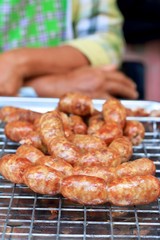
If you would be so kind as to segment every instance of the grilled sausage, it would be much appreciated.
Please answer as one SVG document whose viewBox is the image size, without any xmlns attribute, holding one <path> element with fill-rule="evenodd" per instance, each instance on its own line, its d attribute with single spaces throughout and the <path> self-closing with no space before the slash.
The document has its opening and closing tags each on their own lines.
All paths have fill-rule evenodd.
<svg viewBox="0 0 160 240">
<path fill-rule="evenodd" d="M 84 116 L 88 115 L 92 113 L 94 108 L 93 107 L 92 99 L 87 96 L 80 93 L 70 92 L 71 93 L 67 93 L 62 96 L 59 101 L 58 108 L 61 111 L 67 113 L 76 114 L 74 115 Z"/>
<path fill-rule="evenodd" d="M 132 177 L 130 176 L 116 179 L 108 184 L 108 199 L 111 204 L 118 206 L 130 206 L 135 205 L 148 204 L 155 201 L 159 196 L 160 194 L 160 184 L 159 179 L 151 175 L 146 175 L 142 176 L 134 176 Z"/>
<path fill-rule="evenodd" d="M 28 145 L 24 144 L 17 148 L 16 155 L 20 157 L 24 157 L 26 158 L 33 163 L 35 163 L 38 159 L 39 158 L 44 156 L 44 154 L 38 149 L 31 145 Z"/>
<path fill-rule="evenodd" d="M 103 124 L 93 135 L 94 136 L 95 136 L 103 140 L 104 142 L 105 140 L 106 145 L 108 145 L 115 139 L 122 136 L 123 134 L 122 128 L 116 123 L 112 121 L 108 121 L 108 122 Z"/>
<path fill-rule="evenodd" d="M 28 160 L 29 159 L 19 157 L 15 154 L 6 154 L 8 155 L 4 155 L 0 160 L 0 172 L 3 176 L 6 179 L 14 183 L 19 183 L 17 184 L 24 183 L 23 179 L 23 175 L 25 170 L 33 164 Z"/>
<path fill-rule="evenodd" d="M 0 111 L 0 120 L 6 122 L 7 122 L 6 119 L 9 115 L 19 110 L 18 109 L 18 108 L 11 106 L 5 106 L 1 108 Z"/>
<path fill-rule="evenodd" d="M 116 149 L 107 148 L 99 151 L 97 150 L 93 150 L 90 152 L 86 153 L 79 157 L 77 163 L 74 164 L 77 165 L 82 165 L 84 164 L 89 166 L 92 165 L 98 165 L 96 164 L 102 165 L 106 167 L 114 167 L 118 166 L 121 162 L 121 158 L 119 154 Z"/>
<path fill-rule="evenodd" d="M 99 164 L 98 165 L 94 164 L 89 166 L 84 164 L 84 165 L 77 166 L 73 168 L 73 175 L 82 175 L 98 177 L 104 179 L 107 183 L 111 181 L 115 178 L 115 170 L 114 168 L 110 168 L 103 166 Z"/>
<path fill-rule="evenodd" d="M 104 123 L 104 121 L 103 116 L 101 112 L 99 112 L 89 117 L 88 122 L 88 128 L 87 133 L 90 135 L 92 135 L 97 132 Z"/>
<path fill-rule="evenodd" d="M 22 137 L 22 139 L 18 142 L 22 145 L 24 144 L 28 145 L 31 145 L 40 150 L 44 153 L 47 153 L 47 149 L 45 145 L 43 144 L 39 133 L 35 131 L 31 131 L 27 133 L 26 136 Z"/>
<path fill-rule="evenodd" d="M 101 139 L 95 136 L 89 135 L 79 134 L 75 134 L 72 139 L 72 143 L 81 150 L 84 151 L 88 151 L 104 149 L 106 148 L 106 146 L 105 142 Z"/>
<path fill-rule="evenodd" d="M 124 130 L 124 135 L 128 137 L 134 146 L 135 145 L 139 145 L 142 141 L 144 138 L 145 133 L 145 129 L 142 123 L 138 121 L 134 120 L 127 120 L 126 123 Z"/>
<path fill-rule="evenodd" d="M 121 157 L 121 163 L 128 161 L 131 157 L 133 153 L 132 144 L 128 138 L 124 136 L 117 138 L 113 140 L 109 146 L 109 148 L 116 149 L 119 153 Z"/>
<path fill-rule="evenodd" d="M 103 115 L 105 122 L 112 121 L 113 121 L 120 125 L 122 129 L 125 125 L 126 119 L 126 110 L 125 108 L 118 99 L 110 98 L 112 99 L 107 100 L 103 105 L 103 111 L 102 109 Z"/>
<path fill-rule="evenodd" d="M 63 178 L 64 177 L 62 173 L 59 172 L 54 169 L 52 169 L 49 167 L 42 165 L 35 165 L 30 167 L 29 167 L 24 173 L 23 179 L 25 184 L 32 190 L 37 193 L 44 194 L 54 195 L 59 193 L 60 192 L 60 188 L 61 182 Z"/>
<path fill-rule="evenodd" d="M 76 161 L 79 156 L 79 152 L 77 148 L 68 140 L 65 137 L 63 125 L 61 118 L 61 113 L 56 110 L 54 110 L 54 111 L 43 114 L 40 120 L 40 129 L 42 138 L 47 147 L 48 151 L 50 155 L 55 155 L 55 156 L 63 159 L 72 164 Z"/>
<path fill-rule="evenodd" d="M 127 162 L 120 165 L 115 168 L 115 171 L 116 177 L 131 176 L 149 175 L 154 175 L 156 171 L 156 169 L 155 165 L 153 161 L 147 158 L 142 158 L 138 159 L 135 159 L 137 160 Z"/>
<path fill-rule="evenodd" d="M 64 136 L 64 132 L 63 125 L 60 113 L 56 110 L 53 111 L 45 113 L 41 116 L 39 124 L 40 128 L 40 132 L 42 139 L 42 140 L 46 146 L 48 146 L 51 140 L 56 137 L 63 136 Z"/>
<path fill-rule="evenodd" d="M 73 174 L 73 167 L 69 163 L 62 159 L 54 157 L 48 156 L 42 156 L 44 157 L 40 157 L 36 162 L 36 164 L 48 166 L 49 167 L 63 173 L 63 175 L 68 176 Z"/>
<path fill-rule="evenodd" d="M 73 175 L 63 179 L 61 187 L 61 194 L 72 201 L 77 202 L 81 204 L 88 205 L 93 205 L 101 204 L 107 201 L 107 197 L 106 183 L 103 179 L 91 176 L 77 175 Z"/>
<path fill-rule="evenodd" d="M 18 142 L 26 136 L 29 132 L 33 131 L 33 124 L 25 121 L 12 121 L 14 122 L 10 122 L 5 125 L 5 134 L 9 139 L 13 141 Z"/>
<path fill-rule="evenodd" d="M 66 114 L 62 112 L 60 112 L 60 114 L 62 121 L 64 134 L 67 139 L 73 138 L 72 137 L 73 133 L 70 125 L 70 119 L 67 114 Z"/>
<path fill-rule="evenodd" d="M 26 109 L 14 107 L 7 106 L 2 108 L 1 107 L 0 114 L 0 119 L 5 122 L 20 121 L 25 121 L 32 122 L 32 123 L 36 120 L 34 119 L 40 118 L 41 114 L 41 113 Z"/>
<path fill-rule="evenodd" d="M 70 126 L 74 134 L 86 134 L 87 132 L 87 126 L 83 120 L 82 117 L 81 117 L 77 115 L 71 115 L 69 118 L 70 122 Z"/>
<path fill-rule="evenodd" d="M 80 156 L 80 153 L 78 148 L 71 142 L 64 137 L 55 137 L 57 138 L 53 138 L 48 145 L 48 153 L 49 151 L 50 155 L 53 155 L 59 158 L 61 158 L 65 160 L 71 164 L 75 164 L 78 160 Z"/>
</svg>

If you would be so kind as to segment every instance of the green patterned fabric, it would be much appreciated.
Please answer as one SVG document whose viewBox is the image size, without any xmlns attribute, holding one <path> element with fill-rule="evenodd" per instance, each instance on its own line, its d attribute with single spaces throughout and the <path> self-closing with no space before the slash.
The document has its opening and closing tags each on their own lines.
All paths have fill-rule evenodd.
<svg viewBox="0 0 160 240">
<path fill-rule="evenodd" d="M 67 0 L 20 0 L 0 0 L 0 52 L 15 48 L 23 46 L 30 47 L 53 46 L 57 46 L 65 39 L 66 21 L 67 4 Z"/>
</svg>

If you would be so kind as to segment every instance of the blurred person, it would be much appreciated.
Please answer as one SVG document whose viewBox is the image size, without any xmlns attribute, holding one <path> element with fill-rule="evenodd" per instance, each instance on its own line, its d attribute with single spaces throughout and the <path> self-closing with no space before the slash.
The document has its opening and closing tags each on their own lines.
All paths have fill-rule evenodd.
<svg viewBox="0 0 160 240">
<path fill-rule="evenodd" d="M 138 90 L 142 99 L 151 100 L 156 100 L 160 101 L 160 91 L 158 87 L 160 83 L 160 19 L 159 15 L 160 9 L 160 0 L 140 0 L 142 1 L 134 0 L 117 0 L 117 3 L 120 10 L 124 17 L 123 31 L 125 40 L 127 44 L 126 49 L 126 54 L 125 61 L 123 65 L 123 69 L 126 74 L 134 79 L 137 85 Z"/>
<path fill-rule="evenodd" d="M 115 0 L 97 0 L 93 1 L 85 0 L 62 0 L 58 1 L 48 0 L 25 0 L 23 1 L 17 0 L 0 1 L 0 49 L 1 53 L 0 58 L 0 95 L 15 96 L 22 86 L 32 86 L 40 97 L 59 97 L 67 91 L 80 91 L 97 98 L 103 98 L 108 95 L 112 95 L 127 98 L 135 99 L 138 95 L 136 90 L 136 86 L 131 79 L 126 76 L 121 72 L 117 70 L 121 62 L 123 51 L 122 17 L 119 11 Z"/>
</svg>

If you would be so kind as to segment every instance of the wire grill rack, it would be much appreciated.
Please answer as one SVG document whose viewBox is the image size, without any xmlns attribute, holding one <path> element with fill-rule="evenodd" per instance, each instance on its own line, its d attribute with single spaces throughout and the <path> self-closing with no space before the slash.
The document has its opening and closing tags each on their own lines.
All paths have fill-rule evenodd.
<svg viewBox="0 0 160 240">
<path fill-rule="evenodd" d="M 37 240 L 51 239 L 60 240 L 70 240 L 74 239 L 79 240 L 99 240 L 103 239 L 120 240 L 134 240 L 147 239 L 149 240 L 160 239 L 160 199 L 149 205 L 127 207 L 117 207 L 106 204 L 95 206 L 81 206 L 83 205 L 73 203 L 59 195 L 53 196 L 35 194 L 24 185 L 10 183 L 1 176 L 0 177 L 0 235 L 1 239 L 18 240 L 28 239 Z M 156 165 L 156 176 L 160 177 L 160 118 L 137 118 L 137 120 L 142 120 L 146 129 L 145 138 L 141 145 L 134 147 L 133 160 L 142 157 L 147 157 L 153 160 Z M 0 123 L 0 157 L 5 154 L 10 153 L 15 153 L 15 152 L 19 144 L 9 141 L 4 134 L 4 124 Z"/>
</svg>

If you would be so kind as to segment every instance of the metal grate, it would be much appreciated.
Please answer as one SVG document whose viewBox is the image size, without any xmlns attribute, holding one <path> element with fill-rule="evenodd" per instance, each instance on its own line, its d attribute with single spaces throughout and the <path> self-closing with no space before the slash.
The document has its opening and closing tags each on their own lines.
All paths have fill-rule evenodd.
<svg viewBox="0 0 160 240">
<path fill-rule="evenodd" d="M 52 197 L 47 195 L 39 195 L 34 193 L 25 186 L 23 185 L 13 184 L 7 181 L 0 175 L 0 235 L 1 239 L 18 240 L 28 239 L 37 240 L 51 239 L 60 240 L 70 240 L 74 239 L 79 240 L 99 240 L 103 239 L 120 240 L 134 240 L 147 239 L 149 240 L 160 239 L 160 199 L 150 205 L 127 207 L 121 207 L 111 206 L 107 204 L 96 206 L 83 206 L 78 204 L 74 204 L 61 196 L 56 196 Z M 146 129 L 145 138 L 141 145 L 134 147 L 134 151 L 132 159 L 136 159 L 142 157 L 148 157 L 153 160 L 156 165 L 156 176 L 160 177 L 160 118 L 142 118 Z M 0 156 L 1 156 L 7 153 L 14 153 L 19 145 L 6 139 L 4 133 L 4 125 L 0 124 Z"/>
</svg>

